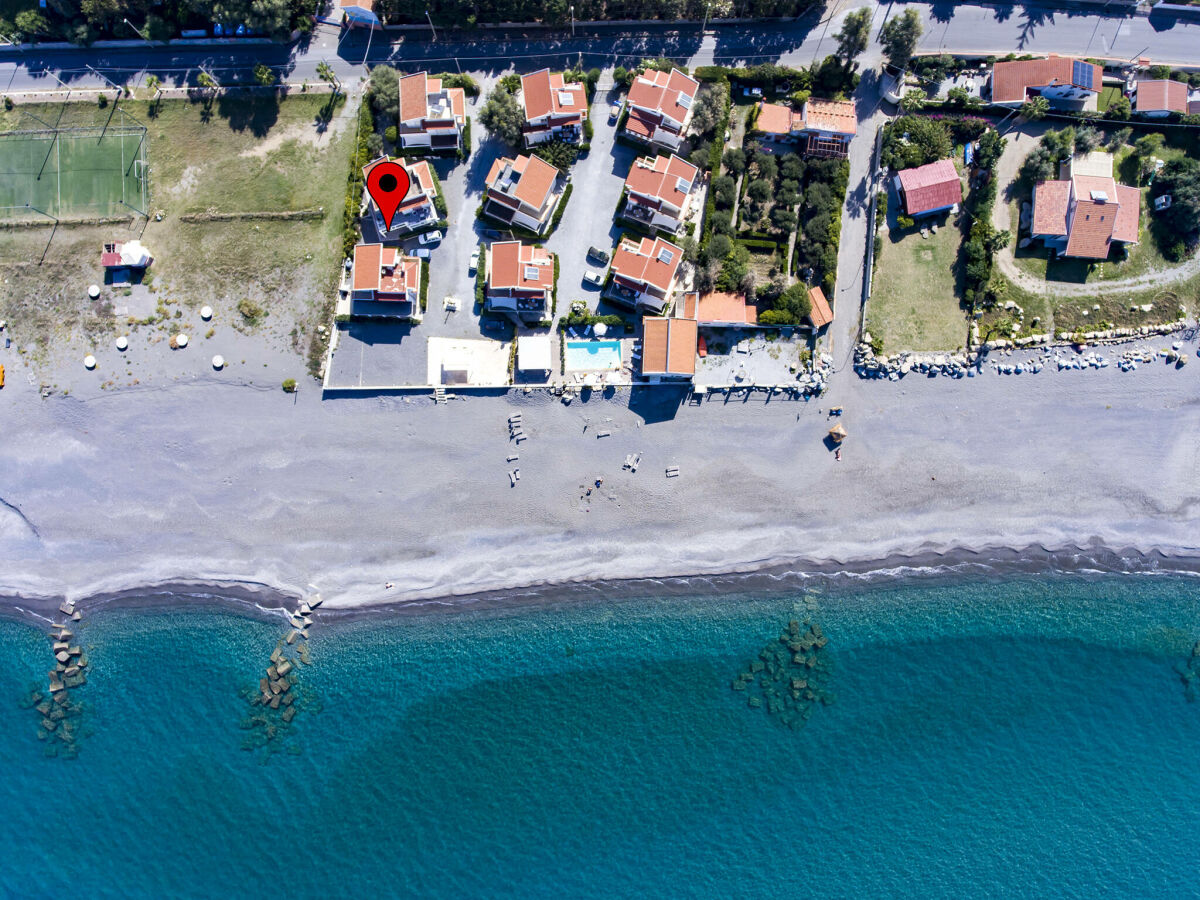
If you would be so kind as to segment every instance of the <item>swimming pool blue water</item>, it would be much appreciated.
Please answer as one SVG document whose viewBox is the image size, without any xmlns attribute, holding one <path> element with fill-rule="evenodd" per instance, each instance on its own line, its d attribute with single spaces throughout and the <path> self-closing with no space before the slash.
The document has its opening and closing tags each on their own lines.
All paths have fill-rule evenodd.
<svg viewBox="0 0 1200 900">
<path fill-rule="evenodd" d="M 1188 703 L 1179 672 L 1200 632 L 1195 581 L 1180 577 L 1052 577 L 935 584 L 907 583 L 849 591 L 828 585 L 819 593 L 629 600 L 564 608 L 404 618 L 383 614 L 359 622 L 313 626 L 312 664 L 299 675 L 312 700 L 274 755 L 241 749 L 244 698 L 285 627 L 218 612 L 111 611 L 87 617 L 78 634 L 92 662 L 78 759 L 45 758 L 32 711 L 17 708 L 19 698 L 49 668 L 49 642 L 32 626 L 0 620 L 0 848 L 0 895 L 18 897 L 322 897 L 777 896 L 786 892 L 839 897 L 1164 897 L 1193 895 L 1200 861 L 1200 704 Z M 805 729 L 791 732 L 729 685 L 793 617 L 810 617 L 829 636 L 834 703 L 817 708 Z"/>
<path fill-rule="evenodd" d="M 608 341 L 566 341 L 566 367 L 570 370 L 619 370 L 621 366 L 621 343 L 617 339 Z"/>
</svg>

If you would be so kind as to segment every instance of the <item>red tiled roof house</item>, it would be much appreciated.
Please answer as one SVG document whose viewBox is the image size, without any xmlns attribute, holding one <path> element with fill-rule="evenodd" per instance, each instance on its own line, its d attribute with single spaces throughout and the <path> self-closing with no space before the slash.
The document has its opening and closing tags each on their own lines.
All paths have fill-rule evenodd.
<svg viewBox="0 0 1200 900">
<path fill-rule="evenodd" d="M 1066 178 L 1040 182 L 1034 191 L 1031 237 L 1042 240 L 1045 246 L 1063 256 L 1098 260 L 1107 259 L 1114 244 L 1137 243 L 1139 238 L 1141 193 L 1137 188 L 1117 184 L 1112 176 L 1113 159 L 1110 154 L 1099 151 L 1076 157 L 1064 165 Z"/>
<path fill-rule="evenodd" d="M 643 237 L 637 245 L 626 239 L 616 248 L 611 266 L 611 280 L 603 295 L 612 301 L 632 308 L 645 307 L 659 314 L 669 305 L 676 285 L 676 278 L 682 258 L 682 249 L 661 237 L 653 239 Z"/>
<path fill-rule="evenodd" d="M 435 151 L 457 151 L 461 145 L 461 135 L 465 120 L 465 92 L 463 88 L 443 88 L 441 78 L 429 77 L 426 71 L 399 77 L 399 111 L 398 134 L 399 146 L 404 149 L 428 148 Z"/>
<path fill-rule="evenodd" d="M 350 282 L 350 313 L 355 316 L 407 318 L 419 321 L 421 317 L 419 297 L 422 260 L 407 256 L 398 248 L 375 243 L 356 245 L 354 253 Z"/>
<path fill-rule="evenodd" d="M 1153 117 L 1164 117 L 1172 113 L 1187 114 L 1189 109 L 1189 92 L 1187 84 L 1172 80 L 1142 80 L 1135 83 L 1134 111 L 1142 115 Z"/>
<path fill-rule="evenodd" d="M 506 312 L 525 322 L 538 321 L 549 318 L 554 287 L 554 255 L 542 248 L 516 241 L 491 243 L 486 252 L 486 305 L 489 310 Z"/>
<path fill-rule="evenodd" d="M 536 155 L 519 155 L 515 159 L 501 158 L 494 162 L 487 178 L 483 213 L 504 223 L 521 227 L 541 235 L 547 233 L 555 209 L 562 196 L 565 182 L 558 169 Z"/>
<path fill-rule="evenodd" d="M 548 68 L 521 77 L 521 100 L 525 115 L 523 130 L 525 146 L 529 147 L 556 139 L 575 144 L 581 140 L 584 120 L 588 117 L 588 102 L 585 84 L 564 82 L 562 73 L 551 73 Z"/>
<path fill-rule="evenodd" d="M 755 327 L 758 323 L 758 312 L 755 306 L 748 304 L 742 294 L 723 292 L 688 292 L 683 296 L 682 317 L 696 320 L 698 325 L 712 328 L 735 327 Z"/>
<path fill-rule="evenodd" d="M 385 230 L 385 223 L 382 214 L 370 196 L 365 186 L 368 173 L 377 165 L 389 159 L 385 156 L 372 161 L 363 167 L 363 213 L 371 218 L 378 236 L 383 240 L 397 240 L 419 230 L 433 227 L 438 221 L 434 200 L 436 189 L 433 172 L 425 160 L 403 164 L 410 178 L 409 188 L 394 217 L 391 230 Z"/>
<path fill-rule="evenodd" d="M 671 317 L 647 317 L 643 318 L 641 374 L 651 382 L 684 382 L 694 380 L 698 340 L 698 326 L 694 319 Z"/>
<path fill-rule="evenodd" d="M 855 106 L 852 101 L 810 99 L 804 103 L 799 113 L 786 105 L 760 102 L 754 130 L 770 141 L 800 143 L 805 154 L 810 156 L 844 158 L 848 155 L 848 145 L 858 130 Z"/>
<path fill-rule="evenodd" d="M 1098 65 L 1067 57 L 1052 55 L 1043 59 L 995 62 L 991 77 L 991 99 L 994 104 L 1017 108 L 1035 96 L 1045 96 L 1053 107 L 1078 110 L 1093 108 L 1102 88 L 1102 68 Z"/>
<path fill-rule="evenodd" d="M 699 178 L 699 169 L 679 156 L 661 155 L 653 158 L 641 157 L 635 161 L 625 181 L 626 202 L 622 212 L 622 217 L 638 223 L 652 231 L 657 230 L 675 234 L 681 229 L 693 203 Z"/>
<path fill-rule="evenodd" d="M 962 200 L 962 187 L 960 178 L 952 160 L 944 159 L 915 168 L 900 171 L 895 177 L 894 183 L 906 214 L 910 217 L 925 216 L 956 209 Z"/>
<path fill-rule="evenodd" d="M 699 89 L 699 82 L 677 69 L 666 72 L 648 69 L 635 77 L 628 94 L 629 112 L 621 133 L 639 142 L 673 151 L 678 149 L 691 119 L 694 101 Z"/>
</svg>

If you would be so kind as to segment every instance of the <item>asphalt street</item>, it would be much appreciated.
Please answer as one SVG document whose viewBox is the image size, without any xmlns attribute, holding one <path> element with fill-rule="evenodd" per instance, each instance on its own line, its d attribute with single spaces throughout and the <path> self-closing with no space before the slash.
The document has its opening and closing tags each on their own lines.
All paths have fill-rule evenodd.
<svg viewBox="0 0 1200 900">
<path fill-rule="evenodd" d="M 789 65 L 808 64 L 834 50 L 833 35 L 847 12 L 863 5 L 874 10 L 876 28 L 908 5 L 919 10 L 926 27 L 919 49 L 993 53 L 1053 51 L 1124 59 L 1145 55 L 1162 62 L 1200 64 L 1200 23 L 1159 15 L 1128 17 L 1058 10 L 1033 4 L 885 3 L 840 0 L 825 18 L 814 15 L 791 21 L 681 28 L 648 23 L 633 34 L 623 27 L 605 26 L 555 32 L 547 29 L 481 33 L 466 39 L 459 33 L 418 31 L 374 36 L 321 25 L 308 42 L 289 46 L 260 44 L 186 47 L 137 45 L 114 48 L 0 50 L 0 92 L 58 89 L 56 77 L 74 87 L 104 87 L 107 78 L 118 84 L 138 83 L 152 72 L 169 86 L 193 85 L 202 67 L 226 82 L 247 74 L 258 62 L 273 66 L 287 82 L 318 81 L 317 65 L 327 61 L 344 83 L 353 83 L 372 65 L 386 62 L 403 69 L 457 69 L 493 75 L 506 70 L 530 71 L 545 66 L 584 65 L 606 67 L 661 54 L 695 65 L 710 63 L 748 63 L 777 60 Z"/>
</svg>

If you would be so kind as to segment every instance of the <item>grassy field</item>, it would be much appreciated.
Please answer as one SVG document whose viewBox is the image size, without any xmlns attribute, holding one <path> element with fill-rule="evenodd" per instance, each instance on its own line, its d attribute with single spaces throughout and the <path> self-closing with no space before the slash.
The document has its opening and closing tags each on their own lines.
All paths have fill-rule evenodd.
<svg viewBox="0 0 1200 900">
<path fill-rule="evenodd" d="M 138 236 L 155 257 L 147 287 L 166 315 L 211 304 L 221 318 L 305 354 L 312 334 L 332 299 L 341 257 L 341 214 L 353 135 L 340 113 L 326 131 L 317 122 L 327 98 L 302 95 L 286 99 L 235 97 L 221 98 L 208 109 L 200 102 L 164 101 L 153 111 L 146 102 L 126 102 L 121 105 L 148 127 L 151 219 L 134 221 L 132 228 L 75 226 L 54 231 L 46 228 L 0 229 L 0 258 L 14 275 L 0 287 L 0 317 L 8 319 L 17 339 L 43 347 L 52 341 L 128 325 L 98 318 L 80 286 L 100 279 L 99 254 L 103 241 Z M 190 214 L 283 213 L 324 208 L 309 219 L 234 219 L 187 222 L 180 217 Z M 96 107 L 85 104 L 32 108 L 39 117 L 94 114 Z M 261 305 L 268 313 L 262 324 L 241 323 L 236 306 L 245 299 Z"/>
<path fill-rule="evenodd" d="M 130 213 L 129 207 L 144 212 L 146 207 L 142 180 L 145 144 L 144 133 L 119 127 L 97 134 L 80 135 L 71 133 L 0 136 L 0 217 L 23 218 L 30 216 L 27 207 L 55 217 L 104 217 Z M 39 123 L 29 122 L 30 127 L 41 127 Z"/>
<path fill-rule="evenodd" d="M 919 230 L 882 232 L 882 248 L 875 271 L 867 310 L 866 329 L 875 338 L 882 340 L 885 354 L 903 350 L 952 350 L 964 346 L 967 326 L 964 312 L 960 304 L 961 288 L 954 271 L 961 236 L 951 222 L 926 239 L 921 237 Z"/>
</svg>

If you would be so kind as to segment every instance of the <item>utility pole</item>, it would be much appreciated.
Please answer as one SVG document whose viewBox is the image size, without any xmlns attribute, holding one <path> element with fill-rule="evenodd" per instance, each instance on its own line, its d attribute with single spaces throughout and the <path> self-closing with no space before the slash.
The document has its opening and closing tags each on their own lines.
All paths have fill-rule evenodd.
<svg viewBox="0 0 1200 900">
<path fill-rule="evenodd" d="M 363 66 L 366 66 L 373 35 L 375 28 L 372 24 L 369 28 L 369 33 L 368 42 L 363 60 Z"/>
<path fill-rule="evenodd" d="M 135 31 L 138 35 L 140 37 L 149 44 L 154 43 L 144 35 L 128 18 L 124 18 L 122 21 Z"/>
<path fill-rule="evenodd" d="M 706 30 L 708 18 L 710 10 L 711 0 L 706 0 L 704 14 L 702 24 L 701 34 L 703 35 Z"/>
<path fill-rule="evenodd" d="M 123 91 L 122 87 L 113 81 L 89 64 L 85 64 L 85 67 L 111 85 L 119 92 Z"/>
<path fill-rule="evenodd" d="M 425 13 L 431 29 L 432 35 L 432 39 L 435 43 L 437 39 L 436 29 L 432 21 L 430 13 L 428 9 L 426 9 Z"/>
<path fill-rule="evenodd" d="M 64 82 L 47 67 L 42 74 L 48 75 L 61 85 L 67 90 L 67 99 L 69 99 L 69 95 L 71 91 L 70 85 Z"/>
<path fill-rule="evenodd" d="M 18 42 L 14 40 L 12 35 L 5 35 L 0 32 L 0 37 L 4 37 L 8 44 L 16 49 L 21 53 L 25 52 Z"/>
<path fill-rule="evenodd" d="M 575 30 L 574 7 L 572 3 L 569 8 L 571 19 L 571 27 L 572 37 L 574 40 L 575 34 Z"/>
</svg>

